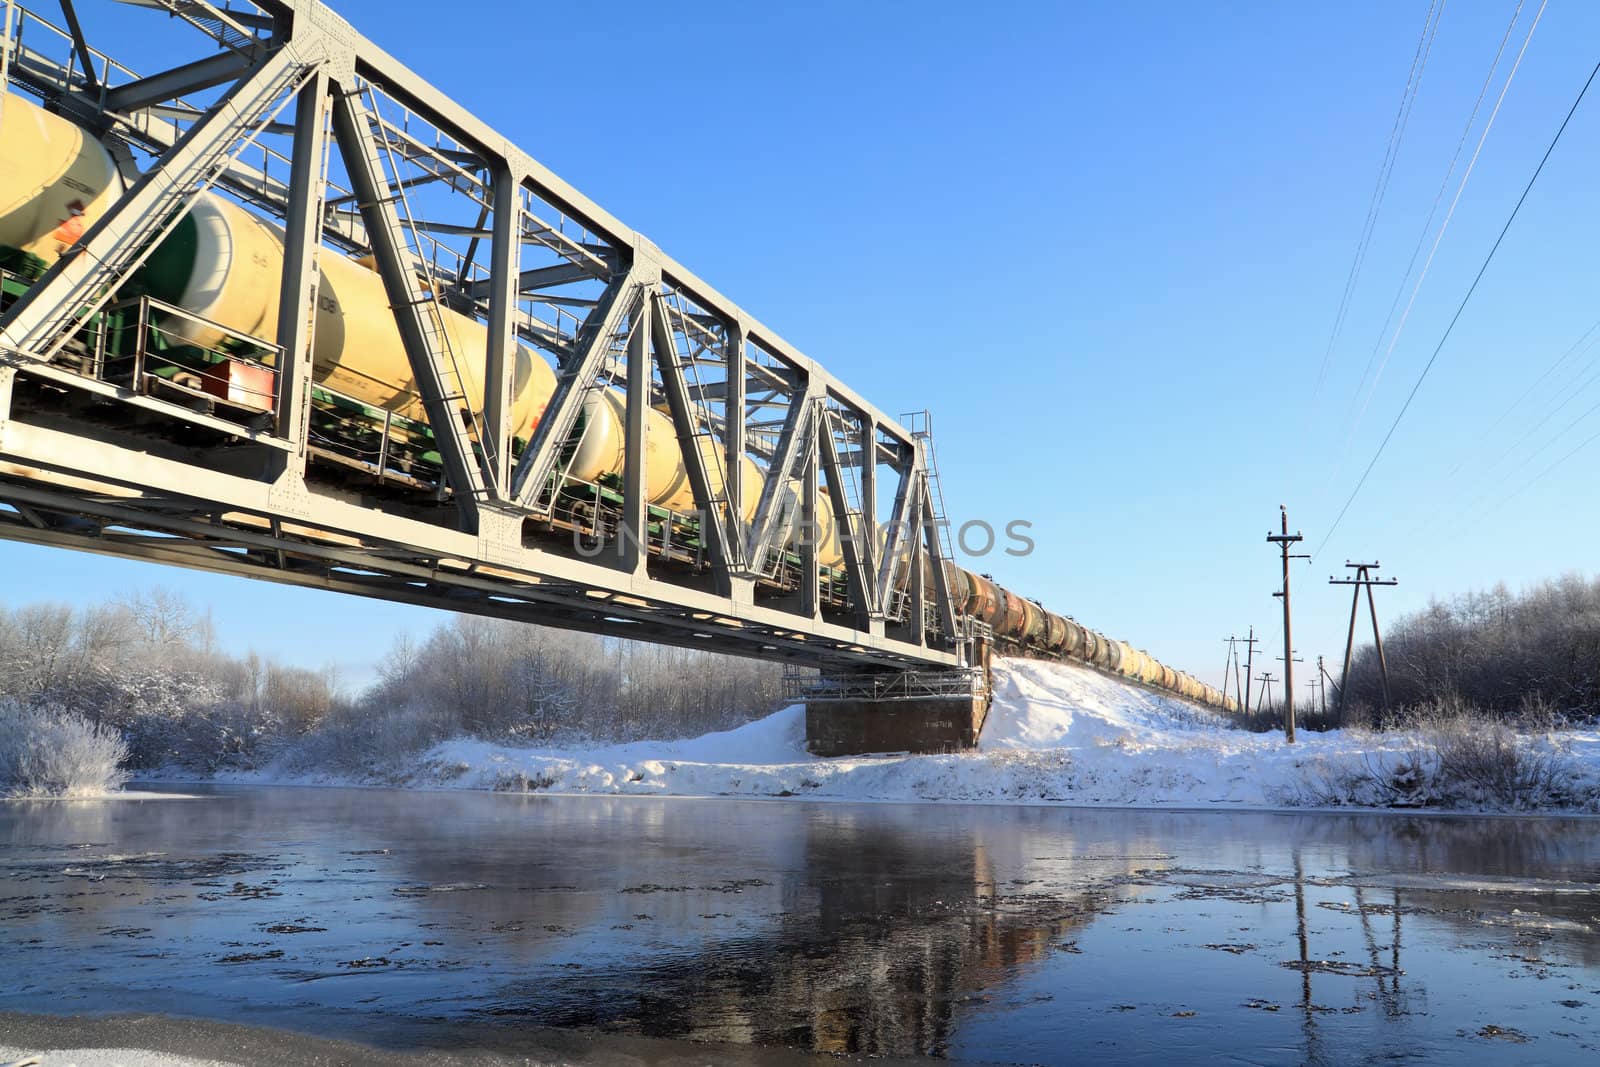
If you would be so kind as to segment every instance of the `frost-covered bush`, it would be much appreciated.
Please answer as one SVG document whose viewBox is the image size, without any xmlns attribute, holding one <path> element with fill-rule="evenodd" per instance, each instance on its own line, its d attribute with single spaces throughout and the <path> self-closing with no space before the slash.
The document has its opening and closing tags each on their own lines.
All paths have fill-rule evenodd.
<svg viewBox="0 0 1600 1067">
<path fill-rule="evenodd" d="M 1520 810 L 1581 805 L 1574 770 L 1559 739 L 1549 733 L 1520 728 L 1504 720 L 1496 720 L 1457 700 L 1438 701 L 1412 713 L 1404 726 L 1384 734 L 1370 734 L 1375 746 L 1386 736 L 1392 744 L 1341 765 L 1322 767 L 1318 782 L 1307 790 L 1304 800 L 1314 804 L 1380 807 L 1434 807 L 1485 810 Z M 1398 746 L 1392 743 L 1397 731 L 1404 738 Z"/>
<path fill-rule="evenodd" d="M 121 767 L 130 752 L 117 730 L 93 723 L 80 714 L 52 705 L 29 706 L 12 701 L 0 702 L 0 794 L 14 797 L 93 796 L 120 788 L 129 776 Z"/>
<path fill-rule="evenodd" d="M 389 707 L 368 706 L 346 709 L 329 716 L 318 727 L 285 746 L 279 766 L 290 773 L 331 772 L 392 774 L 408 766 L 414 757 L 435 744 L 462 731 L 459 719 L 434 709 L 405 704 Z"/>
</svg>

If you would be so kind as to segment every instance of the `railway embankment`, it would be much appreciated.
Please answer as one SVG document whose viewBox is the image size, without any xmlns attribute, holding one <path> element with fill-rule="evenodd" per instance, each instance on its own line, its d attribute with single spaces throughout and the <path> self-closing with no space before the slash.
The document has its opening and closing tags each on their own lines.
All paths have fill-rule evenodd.
<svg viewBox="0 0 1600 1067">
<path fill-rule="evenodd" d="M 887 753 L 823 759 L 806 751 L 804 708 L 795 705 L 733 730 L 682 740 L 605 745 L 519 746 L 466 738 L 445 741 L 404 762 L 376 762 L 363 773 L 331 773 L 285 760 L 262 770 L 226 773 L 220 780 L 475 789 L 560 794 L 695 796 L 899 802 L 1098 805 L 1167 808 L 1361 808 L 1393 810 L 1600 813 L 1600 728 L 1520 731 L 1493 724 L 1441 721 L 1405 730 L 1305 732 L 1290 746 L 1278 734 L 1249 732 L 1196 705 L 1077 666 L 1026 660 L 996 662 L 994 701 L 976 751 L 944 754 Z"/>
</svg>

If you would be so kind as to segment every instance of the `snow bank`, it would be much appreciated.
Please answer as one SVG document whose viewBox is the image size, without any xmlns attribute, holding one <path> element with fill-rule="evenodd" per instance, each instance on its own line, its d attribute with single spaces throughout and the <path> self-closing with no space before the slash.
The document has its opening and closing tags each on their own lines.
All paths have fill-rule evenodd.
<svg viewBox="0 0 1600 1067">
<path fill-rule="evenodd" d="M 1359 801 L 1347 785 L 1352 774 L 1400 766 L 1416 748 L 1416 737 L 1358 731 L 1302 732 L 1298 745 L 1286 745 L 1280 735 L 1245 733 L 1204 709 L 1075 665 L 1004 659 L 995 665 L 995 698 L 976 753 L 818 758 L 804 750 L 804 709 L 795 705 L 739 728 L 688 740 L 577 748 L 522 748 L 469 739 L 450 740 L 427 751 L 418 766 L 398 776 L 390 770 L 370 780 L 387 784 L 524 791 L 690 796 L 805 797 L 858 801 L 938 801 L 1056 803 L 1153 807 L 1279 807 Z M 1600 797 L 1600 734 L 1564 734 L 1564 760 L 1577 771 L 1584 797 Z M 229 776 L 240 781 L 288 781 L 268 771 Z M 337 778 L 297 776 L 293 781 L 335 783 Z"/>
</svg>

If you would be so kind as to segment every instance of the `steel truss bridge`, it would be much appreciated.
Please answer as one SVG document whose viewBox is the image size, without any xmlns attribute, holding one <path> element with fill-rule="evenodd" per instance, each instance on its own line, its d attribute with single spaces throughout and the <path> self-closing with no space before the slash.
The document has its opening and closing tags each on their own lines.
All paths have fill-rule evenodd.
<svg viewBox="0 0 1600 1067">
<path fill-rule="evenodd" d="M 974 661 L 972 630 L 953 604 L 943 561 L 949 553 L 927 424 L 892 419 L 810 358 L 373 43 L 318 0 L 131 0 L 161 44 L 156 66 L 110 53 L 70 0 L 48 9 L 6 4 L 4 76 L 8 87 L 103 138 L 128 183 L 125 194 L 0 315 L 0 536 L 467 612 L 816 666 L 830 672 L 959 670 Z M 278 321 L 269 325 L 271 402 L 248 413 L 138 371 L 112 373 L 94 324 L 196 198 L 211 189 L 283 227 Z M 438 470 L 405 469 L 388 459 L 330 450 L 314 431 L 312 361 L 319 257 L 371 256 L 391 305 L 436 445 Z M 627 390 L 621 505 L 579 513 L 559 501 L 564 449 L 589 396 L 607 388 Z M 644 477 L 649 407 L 669 413 L 701 521 L 693 546 L 672 544 L 673 525 L 652 518 Z M 518 345 L 544 353 L 556 371 L 556 389 L 530 440 L 515 440 L 509 414 Z M 488 330 L 483 396 L 466 398 L 443 312 L 472 317 Z M 842 568 L 820 568 L 813 538 L 788 546 L 788 523 L 815 521 L 825 494 L 843 537 Z M 757 496 L 740 471 L 750 455 L 766 476 Z"/>
</svg>

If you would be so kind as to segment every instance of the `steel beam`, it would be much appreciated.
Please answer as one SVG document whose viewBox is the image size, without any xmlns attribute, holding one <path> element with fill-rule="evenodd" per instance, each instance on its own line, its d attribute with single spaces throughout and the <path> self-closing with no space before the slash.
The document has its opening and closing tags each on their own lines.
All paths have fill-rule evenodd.
<svg viewBox="0 0 1600 1067">
<path fill-rule="evenodd" d="M 701 538 L 706 544 L 717 593 L 731 597 L 736 537 L 732 533 L 735 516 L 726 510 L 725 501 L 713 493 L 701 440 L 714 441 L 716 436 L 700 422 L 690 403 L 682 370 L 666 317 L 663 297 L 658 291 L 653 296 L 649 321 L 657 367 L 677 436 L 680 453 L 700 517 Z M 630 350 L 630 405 L 633 386 Z"/>
<path fill-rule="evenodd" d="M 574 430 L 585 397 L 616 336 L 633 310 L 644 298 L 643 288 L 630 269 L 613 280 L 600 304 L 590 316 L 578 341 L 578 358 L 560 369 L 555 389 L 543 416 L 519 459 L 512 476 L 511 496 L 519 508 L 532 509 L 552 472 L 560 449 Z"/>
<path fill-rule="evenodd" d="M 733 562 L 736 573 L 729 578 L 734 583 L 735 593 L 743 598 L 751 595 L 749 578 L 739 576 L 748 571 L 745 559 L 748 534 L 744 503 L 749 488 L 744 483 L 744 460 L 746 449 L 745 426 L 746 361 L 743 326 L 736 320 L 728 325 L 725 377 L 728 390 L 724 399 L 723 442 L 725 465 L 725 491 L 729 516 L 729 529 L 738 535 L 730 545 L 730 553 L 738 553 Z M 696 403 L 704 403 L 704 398 L 696 398 Z"/>
<path fill-rule="evenodd" d="M 462 412 L 478 398 L 466 396 L 465 380 L 451 352 L 436 292 L 419 291 L 417 261 L 408 244 L 397 204 L 403 202 L 393 189 L 370 125 L 371 115 L 356 102 L 362 92 L 353 86 L 335 85 L 333 105 L 333 131 L 357 195 L 379 274 L 383 281 L 458 511 L 462 530 L 475 533 L 479 524 L 478 506 L 486 501 L 488 476 L 476 452 Z"/>
<path fill-rule="evenodd" d="M 247 74 L 257 58 L 255 49 L 244 51 L 221 52 L 171 69 L 111 88 L 105 94 L 105 109 L 115 112 L 133 112 L 237 80 Z"/>
<path fill-rule="evenodd" d="M 60 5 L 72 39 L 75 53 L 82 67 L 82 71 L 91 91 L 97 91 L 100 87 L 98 77 L 94 70 L 94 57 L 88 45 L 72 0 L 60 0 Z"/>
<path fill-rule="evenodd" d="M 843 477 L 829 416 L 822 410 L 815 417 L 818 422 L 818 453 L 823 473 L 826 477 L 836 525 L 840 527 L 840 537 L 850 597 L 858 628 L 866 630 L 882 626 L 882 610 L 876 596 L 875 584 L 868 576 L 871 571 L 871 557 L 854 533 L 853 514 L 845 491 Z"/>
<path fill-rule="evenodd" d="M 923 484 L 921 488 L 922 536 L 925 550 L 932 562 L 936 601 L 939 612 L 941 627 L 947 638 L 960 649 L 963 636 L 957 627 L 957 616 L 950 589 L 940 542 L 937 521 L 927 483 L 927 475 L 925 470 L 918 475 Z"/>
<path fill-rule="evenodd" d="M 763 572 L 777 532 L 785 520 L 788 507 L 789 482 L 798 456 L 813 432 L 815 403 L 808 391 L 803 388 L 790 396 L 789 407 L 775 448 L 769 461 L 769 470 L 754 519 L 750 549 L 744 554 L 748 564 L 747 574 L 753 578 Z"/>
<path fill-rule="evenodd" d="M 926 550 L 922 539 L 912 534 L 910 538 L 908 609 L 909 640 L 917 644 L 925 644 L 927 640 L 926 614 L 927 594 L 924 563 Z M 920 516 L 921 508 L 916 508 L 915 513 Z"/>
<path fill-rule="evenodd" d="M 881 557 L 875 577 L 878 602 L 887 614 L 891 606 L 891 593 L 896 571 L 906 553 L 907 545 L 917 541 L 914 531 L 921 517 L 920 498 L 921 485 L 916 467 L 901 472 L 890 522 L 881 547 Z"/>
<path fill-rule="evenodd" d="M 511 440 L 515 427 L 511 427 L 512 387 L 518 343 L 514 322 L 519 304 L 515 283 L 521 248 L 516 236 L 521 211 L 519 176 L 504 166 L 495 173 L 490 279 L 487 340 L 488 349 L 484 376 L 483 441 L 486 457 L 488 486 L 494 499 L 506 499 L 510 496 Z"/>
<path fill-rule="evenodd" d="M 648 502 L 650 491 L 646 468 L 648 420 L 651 393 L 650 348 L 650 323 L 654 316 L 654 301 L 641 294 L 636 314 L 632 320 L 627 349 L 626 399 L 624 437 L 624 502 L 618 549 L 619 565 L 624 572 L 640 577 L 647 576 L 648 546 Z"/>
<path fill-rule="evenodd" d="M 800 596 L 801 614 L 809 620 L 821 620 L 820 565 L 817 548 L 827 534 L 818 528 L 819 505 L 819 475 L 816 449 L 807 449 L 800 493 L 798 552 L 800 560 Z"/>
<path fill-rule="evenodd" d="M 313 494 L 303 513 L 288 520 L 303 530 L 287 542 L 262 532 L 279 511 L 269 484 L 13 420 L 0 440 L 0 499 L 103 517 L 118 526 L 200 538 L 225 537 L 269 552 L 280 546 L 314 554 L 348 567 L 395 570 L 397 557 L 422 560 L 408 576 L 467 584 L 490 593 L 532 596 L 536 599 L 587 604 L 606 603 L 608 613 L 626 616 L 646 610 L 626 605 L 650 604 L 649 614 L 675 612 L 730 647 L 770 641 L 774 633 L 789 633 L 813 649 L 812 662 L 892 665 L 898 663 L 953 664 L 950 654 L 860 632 L 849 627 L 762 605 L 731 605 L 726 598 L 662 582 L 640 584 L 607 565 L 527 549 L 495 569 L 495 577 L 473 579 L 467 569 L 478 556 L 478 539 L 432 523 L 380 512 L 360 502 L 344 502 Z M 255 530 L 186 520 L 184 512 L 202 515 L 222 513 L 261 517 Z M 23 485 L 7 463 L 33 469 Z"/>
<path fill-rule="evenodd" d="M 284 461 L 285 472 L 295 479 L 303 478 L 307 454 L 307 435 L 311 402 L 313 351 L 318 289 L 320 284 L 321 224 L 326 184 L 330 83 L 326 72 L 318 69 L 300 90 L 297 98 L 288 209 L 286 215 L 283 268 L 275 334 L 282 351 L 278 373 L 277 432 L 296 446 Z"/>
<path fill-rule="evenodd" d="M 521 271 L 517 279 L 517 292 L 524 293 L 586 281 L 603 280 L 606 275 L 598 275 L 592 267 L 569 262 Z M 471 299 L 481 300 L 490 294 L 496 283 L 488 279 L 477 279 L 462 286 L 461 291 Z"/>
</svg>

